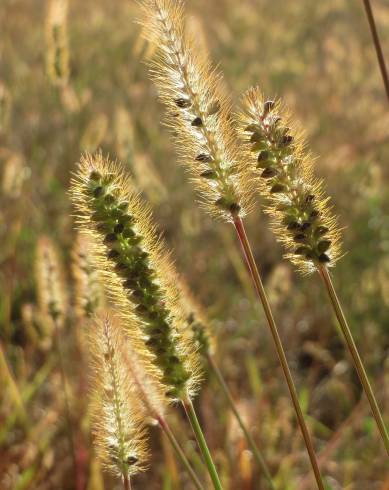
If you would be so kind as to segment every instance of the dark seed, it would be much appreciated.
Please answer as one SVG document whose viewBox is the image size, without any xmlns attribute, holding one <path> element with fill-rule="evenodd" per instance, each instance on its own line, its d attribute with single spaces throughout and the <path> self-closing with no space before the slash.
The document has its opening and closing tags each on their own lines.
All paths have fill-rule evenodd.
<svg viewBox="0 0 389 490">
<path fill-rule="evenodd" d="M 310 219 L 314 220 L 320 215 L 320 211 L 316 210 L 313 210 L 310 214 Z"/>
<path fill-rule="evenodd" d="M 301 228 L 300 227 L 299 223 L 298 223 L 294 221 L 295 222 L 292 222 L 287 225 L 287 229 L 293 231 L 293 230 L 297 230 Z"/>
<path fill-rule="evenodd" d="M 312 202 L 315 198 L 316 197 L 312 194 L 308 194 L 305 199 L 305 200 L 307 203 Z"/>
<path fill-rule="evenodd" d="M 232 203 L 229 208 L 230 208 L 230 212 L 233 214 L 238 214 L 241 209 L 241 206 L 237 203 Z"/>
<path fill-rule="evenodd" d="M 293 238 L 295 242 L 301 242 L 305 240 L 306 239 L 306 235 L 302 233 L 298 233 L 300 234 L 296 234 Z"/>
<path fill-rule="evenodd" d="M 119 257 L 120 255 L 120 253 L 118 251 L 114 250 L 110 250 L 107 255 L 108 258 L 111 259 L 115 259 Z"/>
<path fill-rule="evenodd" d="M 326 252 L 329 249 L 331 245 L 331 241 L 329 240 L 322 240 L 324 241 L 320 241 L 317 247 L 319 252 L 322 253 Z"/>
<path fill-rule="evenodd" d="M 203 122 L 202 124 L 202 119 L 200 117 L 196 117 L 191 123 L 191 125 L 195 127 L 199 127 L 202 126 Z"/>
<path fill-rule="evenodd" d="M 94 189 L 93 194 L 95 198 L 98 198 L 102 196 L 104 192 L 104 188 L 101 186 L 99 186 Z"/>
<path fill-rule="evenodd" d="M 212 170 L 207 170 L 201 173 L 200 172 L 200 176 L 207 179 L 215 179 L 217 176 L 216 172 L 215 172 Z"/>
<path fill-rule="evenodd" d="M 96 226 L 97 231 L 100 231 L 98 232 L 106 234 L 109 233 L 111 231 L 111 227 L 105 223 L 98 223 Z"/>
<path fill-rule="evenodd" d="M 250 142 L 253 143 L 261 142 L 262 141 L 262 137 L 260 133 L 256 132 L 254 132 L 250 138 Z"/>
<path fill-rule="evenodd" d="M 208 115 L 213 115 L 219 111 L 220 109 L 220 103 L 217 99 L 217 101 L 212 102 L 208 109 Z"/>
<path fill-rule="evenodd" d="M 138 458 L 137 458 L 134 456 L 129 456 L 127 459 L 127 464 L 132 465 L 133 465 L 138 462 Z"/>
<path fill-rule="evenodd" d="M 91 180 L 98 181 L 101 179 L 101 174 L 97 171 L 95 170 L 91 172 L 89 177 L 90 177 Z"/>
<path fill-rule="evenodd" d="M 178 357 L 173 355 L 174 356 L 171 356 L 169 357 L 169 361 L 174 364 L 178 364 L 180 362 Z"/>
<path fill-rule="evenodd" d="M 271 100 L 269 100 L 264 103 L 264 105 L 263 114 L 265 115 L 274 108 L 275 102 Z"/>
<path fill-rule="evenodd" d="M 130 289 L 131 290 L 138 286 L 135 280 L 136 279 L 126 279 L 128 280 L 124 281 L 123 285 L 126 289 Z"/>
<path fill-rule="evenodd" d="M 117 224 L 114 228 L 114 232 L 117 233 L 122 233 L 124 229 L 124 225 L 121 223 Z"/>
<path fill-rule="evenodd" d="M 327 263 L 330 262 L 330 259 L 328 255 L 324 253 L 321 253 L 319 257 L 319 261 L 323 263 Z"/>
<path fill-rule="evenodd" d="M 267 161 L 270 157 L 270 153 L 268 151 L 264 150 L 260 152 L 258 156 L 258 162 L 260 162 Z"/>
<path fill-rule="evenodd" d="M 110 233 L 106 235 L 104 241 L 105 244 L 110 243 L 117 241 L 117 238 L 115 233 Z"/>
<path fill-rule="evenodd" d="M 197 161 L 198 161 L 202 162 L 207 163 L 212 161 L 212 157 L 209 155 L 204 153 L 200 153 L 195 159 Z"/>
<path fill-rule="evenodd" d="M 304 222 L 301 226 L 301 230 L 304 231 L 311 227 L 311 223 L 308 222 Z"/>
<path fill-rule="evenodd" d="M 297 255 L 304 255 L 310 252 L 310 249 L 308 247 L 302 246 L 296 249 L 294 253 Z"/>
<path fill-rule="evenodd" d="M 320 236 L 325 234 L 330 230 L 325 226 L 318 226 L 315 231 L 315 235 L 318 236 Z"/>
<path fill-rule="evenodd" d="M 268 167 L 270 168 L 263 169 L 265 170 L 261 173 L 261 177 L 266 178 L 271 178 L 278 174 L 277 173 L 275 169 Z"/>
<path fill-rule="evenodd" d="M 287 188 L 285 185 L 281 184 L 276 184 L 272 186 L 270 190 L 271 193 L 280 193 L 284 192 Z"/>
<path fill-rule="evenodd" d="M 281 141 L 283 145 L 287 145 L 290 144 L 293 140 L 293 136 L 289 135 L 285 135 L 283 136 Z"/>
<path fill-rule="evenodd" d="M 190 100 L 183 98 L 176 98 L 175 101 L 176 105 L 181 108 L 187 108 L 191 106 L 191 104 Z"/>
</svg>

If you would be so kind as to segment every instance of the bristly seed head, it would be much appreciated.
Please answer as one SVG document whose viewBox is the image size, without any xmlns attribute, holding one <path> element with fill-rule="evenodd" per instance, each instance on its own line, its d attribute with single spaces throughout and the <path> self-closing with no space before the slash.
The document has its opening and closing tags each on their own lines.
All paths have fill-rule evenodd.
<svg viewBox="0 0 389 490">
<path fill-rule="evenodd" d="M 97 154 L 93 156 L 87 155 L 82 158 L 76 177 L 72 182 L 72 197 L 80 216 L 79 222 L 82 230 L 90 232 L 102 258 L 99 268 L 106 271 L 105 278 L 110 284 L 114 281 L 119 281 L 120 287 L 111 287 L 114 303 L 127 302 L 127 309 L 132 306 L 134 314 L 138 317 L 145 347 L 152 353 L 154 362 L 163 374 L 162 381 L 166 384 L 170 398 L 177 399 L 192 394 L 196 383 L 196 354 L 192 346 L 188 343 L 182 330 L 182 322 L 178 299 L 178 291 L 173 278 L 172 266 L 167 253 L 150 220 L 150 211 L 134 191 L 132 183 L 123 173 L 119 166 Z M 107 195 L 112 197 L 108 200 L 104 199 Z M 95 194 L 97 188 L 102 190 Z"/>
<path fill-rule="evenodd" d="M 312 170 L 312 157 L 306 152 L 304 141 L 298 130 L 293 127 L 290 116 L 283 110 L 279 102 L 265 100 L 258 88 L 251 88 L 243 98 L 243 110 L 239 117 L 240 133 L 246 148 L 246 158 L 256 170 L 261 192 L 267 198 L 268 206 L 266 210 L 271 217 L 273 228 L 278 238 L 287 248 L 287 257 L 305 273 L 313 272 L 319 265 L 333 266 L 340 257 L 340 242 L 337 221 L 331 214 L 328 199 L 323 195 L 322 182 L 314 178 Z"/>
<path fill-rule="evenodd" d="M 181 160 L 188 168 L 208 212 L 229 221 L 246 213 L 249 207 L 250 183 L 246 166 L 238 158 L 239 153 L 236 135 L 231 119 L 231 104 L 225 93 L 220 74 L 214 69 L 206 58 L 197 52 L 195 40 L 189 39 L 185 32 L 184 23 L 183 4 L 181 0 L 142 0 L 143 14 L 142 22 L 144 35 L 157 47 L 155 59 L 151 62 L 151 75 L 159 90 L 161 99 L 167 108 L 167 124 L 175 136 L 176 144 Z"/>
</svg>

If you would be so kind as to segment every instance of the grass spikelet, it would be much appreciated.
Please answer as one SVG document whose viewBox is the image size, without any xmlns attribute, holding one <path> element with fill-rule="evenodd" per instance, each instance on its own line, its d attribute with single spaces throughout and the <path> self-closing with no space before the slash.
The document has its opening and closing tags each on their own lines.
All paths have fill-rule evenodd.
<svg viewBox="0 0 389 490">
<path fill-rule="evenodd" d="M 144 14 L 142 22 L 145 36 L 158 47 L 154 58 L 151 62 L 151 75 L 159 90 L 161 100 L 167 108 L 166 124 L 173 132 L 180 159 L 186 166 L 206 208 L 212 214 L 231 222 L 235 216 L 243 216 L 247 210 L 248 202 L 246 171 L 245 166 L 237 164 L 238 154 L 234 130 L 230 120 L 231 104 L 224 90 L 221 76 L 212 66 L 208 59 L 197 51 L 195 38 L 191 39 L 184 31 L 183 5 L 181 1 L 165 0 L 145 0 L 142 4 Z"/>
<path fill-rule="evenodd" d="M 9 119 L 10 119 L 11 97 L 10 93 L 5 84 L 0 80 L 0 134 L 5 130 L 8 125 Z"/>
<path fill-rule="evenodd" d="M 280 102 L 265 99 L 258 88 L 252 88 L 245 95 L 243 101 L 243 110 L 239 118 L 240 131 L 246 147 L 246 157 L 256 171 L 261 192 L 267 199 L 267 212 L 271 218 L 274 231 L 277 237 L 284 245 L 287 251 L 286 256 L 304 273 L 314 272 L 321 263 L 332 268 L 340 256 L 340 233 L 336 218 L 332 216 L 328 198 L 324 195 L 322 181 L 314 177 L 312 168 L 313 158 L 306 150 L 302 133 L 293 123 L 289 115 Z"/>
<path fill-rule="evenodd" d="M 38 242 L 36 252 L 36 275 L 38 298 L 40 308 L 42 312 L 56 322 L 58 326 L 62 326 L 64 319 L 66 308 L 66 296 L 63 278 L 63 275 L 56 248 L 52 242 L 48 237 L 42 236 Z"/>
<path fill-rule="evenodd" d="M 54 86 L 63 86 L 67 84 L 69 76 L 69 57 L 67 27 L 67 22 L 68 0 L 49 0 L 47 11 L 46 24 L 46 67 L 49 78 Z"/>
<path fill-rule="evenodd" d="M 174 281 L 173 267 L 168 253 L 151 220 L 151 212 L 133 189 L 131 179 L 124 174 L 119 164 L 111 162 L 99 153 L 93 156 L 87 155 L 82 158 L 75 177 L 72 182 L 71 194 L 79 216 L 79 223 L 81 230 L 89 232 L 96 247 L 100 270 L 105 271 L 105 279 L 115 304 L 124 312 L 124 324 L 132 324 L 133 314 L 137 316 L 142 338 L 142 344 L 151 354 L 155 365 L 162 373 L 162 382 L 167 386 L 168 396 L 174 399 L 181 399 L 193 394 L 197 385 L 198 357 L 183 328 L 184 321 L 178 302 L 179 293 Z M 133 328 L 133 334 L 136 338 L 140 334 Z"/>
<path fill-rule="evenodd" d="M 98 457 L 110 472 L 120 477 L 125 481 L 132 475 L 144 470 L 147 458 L 146 439 L 146 432 L 140 405 L 134 394 L 133 385 L 121 354 L 121 347 L 124 341 L 119 327 L 111 316 L 106 315 L 97 321 L 95 327 L 91 329 L 90 336 L 91 363 L 93 371 L 93 378 L 94 402 L 92 412 L 94 438 Z"/>
<path fill-rule="evenodd" d="M 75 298 L 76 312 L 79 318 L 91 318 L 96 312 L 100 308 L 104 306 L 104 296 L 98 272 L 92 263 L 91 254 L 91 246 L 90 241 L 86 236 L 79 234 L 77 237 L 72 253 L 72 270 L 75 286 Z"/>
</svg>

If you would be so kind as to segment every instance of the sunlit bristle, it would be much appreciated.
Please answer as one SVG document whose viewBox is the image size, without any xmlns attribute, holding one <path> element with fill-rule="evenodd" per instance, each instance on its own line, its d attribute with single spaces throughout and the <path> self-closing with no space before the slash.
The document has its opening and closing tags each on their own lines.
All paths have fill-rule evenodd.
<svg viewBox="0 0 389 490">
<path fill-rule="evenodd" d="M 75 297 L 76 313 L 79 318 L 91 318 L 100 308 L 104 306 L 104 295 L 100 277 L 93 263 L 91 240 L 86 236 L 78 234 L 72 253 L 72 270 L 75 286 Z"/>
<path fill-rule="evenodd" d="M 115 305 L 122 311 L 123 323 L 133 333 L 134 341 L 139 345 L 140 336 L 143 348 L 151 354 L 154 364 L 162 372 L 162 382 L 166 385 L 168 396 L 175 399 L 190 395 L 194 392 L 197 382 L 197 372 L 198 358 L 193 345 L 183 327 L 184 323 L 178 299 L 179 292 L 173 278 L 174 274 L 170 257 L 152 222 L 150 210 L 134 190 L 131 179 L 125 175 L 120 164 L 111 162 L 99 153 L 93 156 L 87 155 L 82 158 L 75 177 L 72 182 L 71 194 L 79 216 L 79 224 L 82 231 L 90 233 L 94 244 L 99 270 L 103 271 L 106 287 Z M 138 322 L 132 322 L 135 316 Z"/>
<path fill-rule="evenodd" d="M 179 158 L 186 166 L 208 212 L 229 221 L 235 217 L 244 215 L 248 206 L 248 182 L 246 166 L 238 161 L 238 149 L 233 125 L 231 119 L 231 103 L 225 91 L 220 73 L 213 68 L 207 57 L 199 53 L 195 37 L 190 38 L 185 32 L 184 25 L 183 5 L 181 1 L 171 0 L 145 0 L 142 4 L 144 13 L 142 21 L 144 32 L 148 39 L 157 46 L 156 54 L 151 64 L 151 75 L 159 90 L 161 100 L 167 108 L 166 124 L 170 127 L 174 135 Z"/>
<path fill-rule="evenodd" d="M 113 473 L 125 480 L 130 476 L 144 470 L 147 458 L 146 429 L 141 405 L 134 393 L 133 381 L 127 371 L 121 351 L 124 341 L 120 327 L 111 315 L 105 314 L 96 323 L 90 331 L 91 371 L 91 380 L 93 387 L 93 397 L 92 420 L 94 437 L 97 454 L 105 467 Z"/>
<path fill-rule="evenodd" d="M 46 67 L 48 75 L 52 83 L 57 86 L 65 86 L 69 77 L 69 56 L 68 45 L 67 22 L 68 0 L 49 0 L 47 9 L 46 26 Z"/>
<path fill-rule="evenodd" d="M 324 195 L 322 181 L 313 176 L 313 158 L 307 151 L 302 131 L 294 125 L 291 117 L 280 102 L 265 99 L 258 88 L 252 88 L 245 95 L 243 101 L 243 110 L 239 117 L 240 132 L 245 146 L 246 157 L 256 171 L 260 191 L 267 199 L 267 212 L 271 218 L 273 228 L 279 240 L 284 244 L 287 251 L 286 256 L 304 273 L 310 273 L 320 265 L 333 266 L 340 257 L 340 233 L 336 218 L 332 215 L 328 197 Z"/>
<path fill-rule="evenodd" d="M 62 325 L 64 320 L 66 309 L 66 296 L 62 270 L 61 266 L 55 246 L 49 238 L 42 236 L 38 242 L 36 252 L 36 259 L 35 268 L 39 305 L 42 313 L 57 322 L 58 326 Z"/>
</svg>

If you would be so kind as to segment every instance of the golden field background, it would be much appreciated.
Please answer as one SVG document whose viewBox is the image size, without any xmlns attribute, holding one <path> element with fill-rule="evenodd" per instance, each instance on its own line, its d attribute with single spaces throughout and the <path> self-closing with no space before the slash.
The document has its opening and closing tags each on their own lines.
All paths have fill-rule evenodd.
<svg viewBox="0 0 389 490">
<path fill-rule="evenodd" d="M 239 406 L 263 451 L 280 490 L 314 489 L 307 458 L 263 314 L 257 305 L 230 226 L 210 220 L 195 203 L 196 197 L 174 153 L 155 89 L 148 77 L 145 61 L 152 54 L 137 25 L 138 7 L 133 1 L 70 0 L 68 22 L 70 76 L 67 86 L 54 87 L 46 70 L 46 3 L 39 0 L 0 0 L 0 341 L 0 489 L 108 489 L 120 487 L 101 471 L 93 452 L 90 436 L 83 362 L 76 347 L 82 325 L 76 320 L 70 265 L 75 234 L 68 189 L 72 171 L 82 152 L 100 149 L 124 163 L 155 210 L 155 218 L 164 233 L 178 267 L 211 319 L 217 340 L 217 357 Z M 269 97 L 278 96 L 285 100 L 305 128 L 310 147 L 317 156 L 316 171 L 324 180 L 342 227 L 345 255 L 334 270 L 334 280 L 382 408 L 389 419 L 389 318 L 389 191 L 388 108 L 362 3 L 343 0 L 285 2 L 281 0 L 188 0 L 189 28 L 222 70 L 235 103 L 249 86 L 258 84 Z M 330 489 L 383 490 L 389 489 L 389 467 L 351 361 L 336 331 L 337 326 L 317 277 L 300 277 L 282 257 L 282 250 L 271 233 L 258 196 L 258 206 L 248 218 L 248 231 L 281 331 L 300 396 Z M 38 310 L 34 269 L 35 244 L 42 235 L 51 237 L 60 251 L 69 298 L 68 318 L 62 333 L 70 389 L 72 419 L 77 428 L 81 486 L 75 487 L 67 446 L 60 379 L 51 337 Z M 212 377 L 205 381 L 196 403 L 226 489 L 262 489 L 252 457 Z M 134 479 L 134 488 L 165 489 L 192 488 L 159 432 L 154 430 L 150 471 Z M 201 464 L 193 440 L 178 410 L 172 421 L 195 468 Z M 389 1 L 373 2 L 385 54 L 389 52 Z"/>
</svg>

